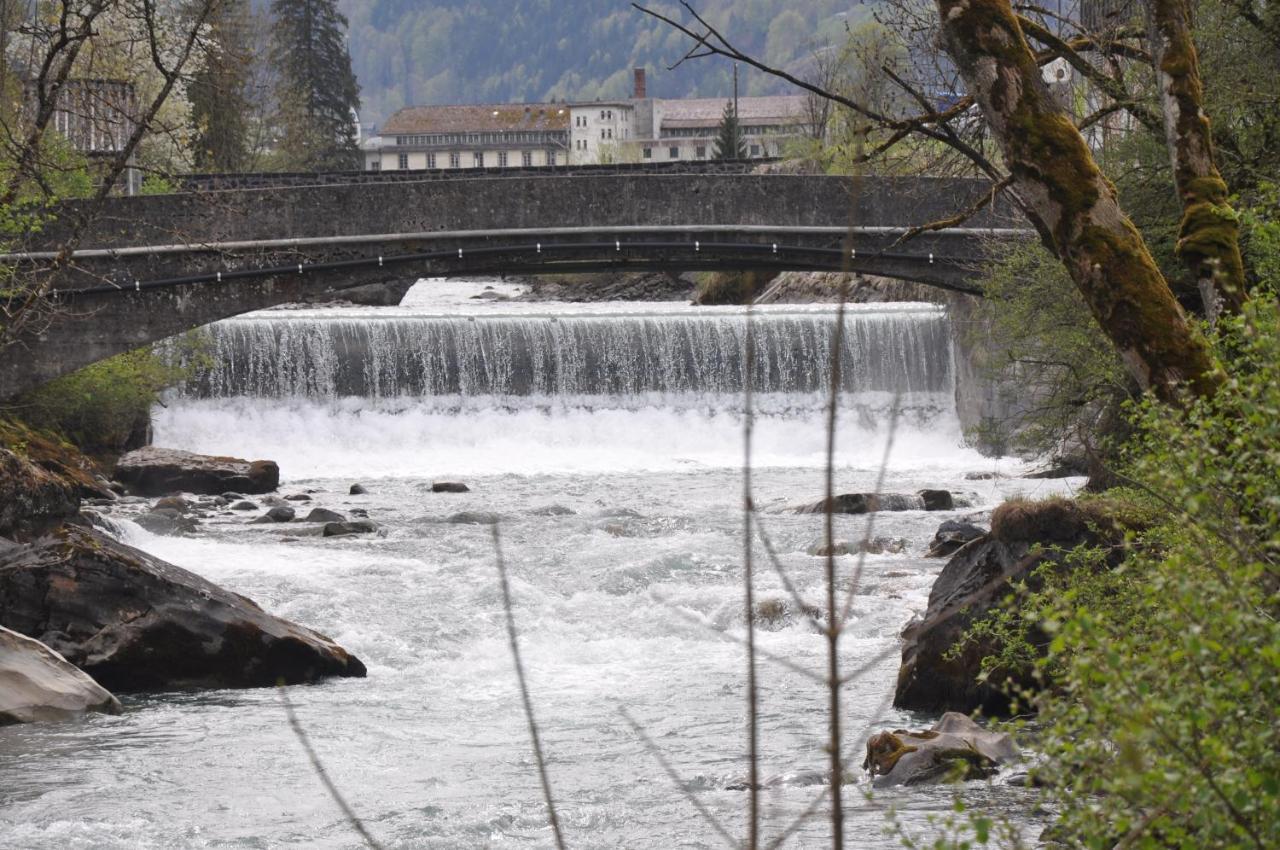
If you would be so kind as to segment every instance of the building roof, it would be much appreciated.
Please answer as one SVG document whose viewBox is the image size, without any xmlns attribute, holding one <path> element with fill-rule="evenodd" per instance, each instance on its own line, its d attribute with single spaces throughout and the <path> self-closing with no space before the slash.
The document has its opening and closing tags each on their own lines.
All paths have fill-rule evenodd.
<svg viewBox="0 0 1280 850">
<path fill-rule="evenodd" d="M 382 136 L 447 133 L 533 131 L 568 131 L 570 121 L 569 108 L 566 104 L 500 104 L 496 105 L 466 105 L 420 106 L 403 108 L 389 117 L 378 133 Z"/>
<path fill-rule="evenodd" d="M 739 121 L 743 124 L 760 125 L 801 123 L 805 120 L 807 96 L 785 96 L 741 97 L 738 104 Z M 731 98 L 669 99 L 661 102 L 662 127 L 669 128 L 718 126 L 723 117 L 726 105 Z"/>
</svg>

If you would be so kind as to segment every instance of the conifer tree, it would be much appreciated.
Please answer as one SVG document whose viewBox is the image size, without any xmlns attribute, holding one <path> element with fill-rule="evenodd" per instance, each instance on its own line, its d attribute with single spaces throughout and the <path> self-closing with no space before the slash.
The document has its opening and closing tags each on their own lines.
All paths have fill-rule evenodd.
<svg viewBox="0 0 1280 850">
<path fill-rule="evenodd" d="M 274 17 L 272 60 L 279 75 L 278 97 L 281 127 L 279 150 L 287 167 L 310 170 L 340 170 L 358 167 L 357 137 L 354 117 L 359 105 L 359 92 L 345 40 L 347 21 L 336 9 L 336 0 L 273 0 L 271 9 Z"/>
<path fill-rule="evenodd" d="M 248 88 L 253 58 L 249 44 L 251 20 L 248 0 L 221 0 L 210 20 L 210 35 L 203 47 L 201 67 L 193 76 L 188 88 L 194 132 L 192 145 L 195 166 L 199 171 L 232 172 L 246 170 L 249 158 L 248 123 L 251 110 Z"/>
<path fill-rule="evenodd" d="M 729 101 L 726 106 L 714 145 L 713 158 L 719 160 L 728 160 L 745 159 L 747 154 L 745 141 L 743 137 L 737 113 L 733 102 Z"/>
</svg>

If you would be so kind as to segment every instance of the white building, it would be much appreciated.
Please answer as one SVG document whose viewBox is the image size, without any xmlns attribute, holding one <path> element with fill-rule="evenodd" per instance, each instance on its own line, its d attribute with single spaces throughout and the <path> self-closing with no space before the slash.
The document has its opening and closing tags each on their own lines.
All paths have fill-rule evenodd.
<svg viewBox="0 0 1280 850">
<path fill-rule="evenodd" d="M 729 99 L 649 99 L 643 69 L 637 69 L 634 96 L 629 99 L 572 104 L 551 104 L 411 107 L 395 112 L 378 133 L 363 144 L 366 170 L 400 170 L 537 167 L 625 162 L 638 163 L 712 159 L 716 139 Z M 782 156 L 787 141 L 809 134 L 805 96 L 740 97 L 737 113 L 750 159 Z"/>
<path fill-rule="evenodd" d="M 569 149 L 569 108 L 562 104 L 508 104 L 465 106 L 421 106 L 402 109 L 392 115 L 380 130 L 363 145 L 366 171 L 530 167 L 543 167 L 567 164 Z"/>
</svg>

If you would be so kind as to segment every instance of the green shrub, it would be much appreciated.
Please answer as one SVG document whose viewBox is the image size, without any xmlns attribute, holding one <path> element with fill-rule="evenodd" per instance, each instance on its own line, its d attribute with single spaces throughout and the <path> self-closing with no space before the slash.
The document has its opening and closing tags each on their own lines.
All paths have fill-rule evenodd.
<svg viewBox="0 0 1280 850">
<path fill-rule="evenodd" d="M 23 421 L 35 428 L 58 432 L 89 455 L 112 456 L 138 444 L 149 423 L 150 411 L 164 389 L 184 379 L 188 373 L 185 367 L 171 365 L 147 347 L 94 364 L 43 386 L 18 400 L 15 411 Z"/>
</svg>

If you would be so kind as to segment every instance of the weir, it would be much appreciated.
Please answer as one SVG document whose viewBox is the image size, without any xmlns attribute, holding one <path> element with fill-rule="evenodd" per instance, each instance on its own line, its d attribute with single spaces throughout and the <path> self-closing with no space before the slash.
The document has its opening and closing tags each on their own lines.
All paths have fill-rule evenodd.
<svg viewBox="0 0 1280 850">
<path fill-rule="evenodd" d="M 198 397 L 421 399 L 445 397 L 608 397 L 610 406 L 673 397 L 739 396 L 746 387 L 748 327 L 754 343 L 749 382 L 760 394 L 827 394 L 832 368 L 833 309 L 756 309 L 749 315 L 742 309 L 625 310 L 457 316 L 412 314 L 346 316 L 334 311 L 284 311 L 250 315 L 210 325 L 200 358 L 207 363 L 185 392 Z M 927 397 L 935 406 L 953 391 L 950 324 L 943 310 L 925 305 L 850 307 L 840 352 L 841 388 L 855 397 L 900 395 L 914 403 Z"/>
</svg>

